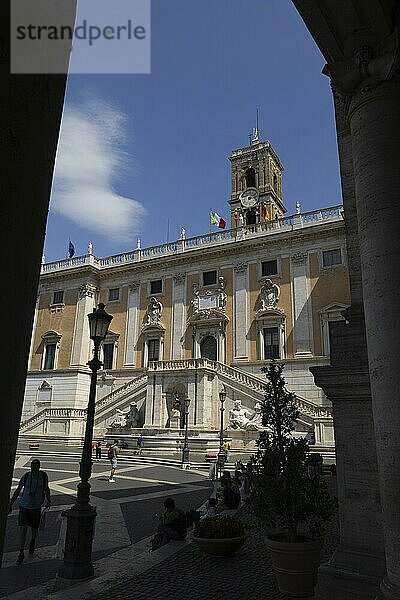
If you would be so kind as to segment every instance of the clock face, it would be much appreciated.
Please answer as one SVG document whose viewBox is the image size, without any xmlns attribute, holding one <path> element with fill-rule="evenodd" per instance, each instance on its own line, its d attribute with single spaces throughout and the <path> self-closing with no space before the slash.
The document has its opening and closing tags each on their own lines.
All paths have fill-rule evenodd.
<svg viewBox="0 0 400 600">
<path fill-rule="evenodd" d="M 249 187 L 245 191 L 241 193 L 240 198 L 241 203 L 243 207 L 247 208 L 251 208 L 255 206 L 257 204 L 259 196 L 259 193 L 257 189 L 253 187 Z"/>
</svg>

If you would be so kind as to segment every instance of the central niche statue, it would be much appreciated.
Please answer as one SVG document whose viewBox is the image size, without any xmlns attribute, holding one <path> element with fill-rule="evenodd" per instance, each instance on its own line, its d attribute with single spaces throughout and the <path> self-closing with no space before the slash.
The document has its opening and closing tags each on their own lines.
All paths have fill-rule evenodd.
<svg viewBox="0 0 400 600">
<path fill-rule="evenodd" d="M 181 416 L 181 412 L 182 408 L 180 400 L 176 397 L 171 410 L 170 417 L 171 428 L 176 428 L 176 429 L 180 427 Z"/>
<path fill-rule="evenodd" d="M 245 429 L 249 419 L 246 412 L 242 407 L 241 400 L 235 400 L 233 404 L 233 408 L 229 412 L 229 424 L 232 429 Z"/>
<path fill-rule="evenodd" d="M 129 410 L 126 414 L 126 426 L 132 428 L 139 428 L 140 426 L 140 419 L 139 410 L 136 402 L 131 402 Z"/>
</svg>

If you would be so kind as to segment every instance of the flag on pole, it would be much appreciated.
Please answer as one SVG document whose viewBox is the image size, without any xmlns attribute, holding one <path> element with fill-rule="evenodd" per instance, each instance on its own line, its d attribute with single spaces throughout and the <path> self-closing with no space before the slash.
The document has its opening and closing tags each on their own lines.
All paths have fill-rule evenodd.
<svg viewBox="0 0 400 600">
<path fill-rule="evenodd" d="M 264 221 L 268 221 L 270 220 L 270 216 L 268 212 L 267 207 L 265 203 L 261 203 L 260 206 L 260 216 Z"/>
<path fill-rule="evenodd" d="M 74 245 L 70 239 L 69 241 L 68 254 L 70 259 L 74 256 L 75 252 L 75 248 Z"/>
<path fill-rule="evenodd" d="M 210 214 L 210 223 L 211 225 L 215 225 L 219 228 L 225 228 L 226 226 L 226 221 L 215 212 L 211 211 Z"/>
</svg>

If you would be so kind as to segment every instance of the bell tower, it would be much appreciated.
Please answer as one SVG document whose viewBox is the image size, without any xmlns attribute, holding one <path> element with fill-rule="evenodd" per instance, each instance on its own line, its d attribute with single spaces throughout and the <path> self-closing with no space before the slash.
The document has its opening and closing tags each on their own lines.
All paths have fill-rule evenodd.
<svg viewBox="0 0 400 600">
<path fill-rule="evenodd" d="M 258 126 L 250 133 L 250 145 L 233 151 L 230 157 L 232 178 L 232 190 L 230 200 L 231 228 L 255 224 L 266 221 L 270 221 L 283 216 L 286 212 L 282 197 L 282 178 L 283 166 L 278 156 L 269 141 L 260 142 Z"/>
</svg>

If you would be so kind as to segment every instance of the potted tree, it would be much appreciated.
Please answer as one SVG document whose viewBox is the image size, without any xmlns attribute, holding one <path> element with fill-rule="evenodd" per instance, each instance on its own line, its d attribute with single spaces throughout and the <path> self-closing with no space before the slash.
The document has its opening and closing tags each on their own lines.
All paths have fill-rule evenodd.
<svg viewBox="0 0 400 600">
<path fill-rule="evenodd" d="M 249 504 L 253 513 L 267 528 L 266 544 L 271 556 L 274 570 L 280 590 L 292 597 L 305 597 L 313 595 L 323 542 L 324 526 L 335 510 L 335 502 L 328 493 L 326 484 L 320 475 L 319 469 L 310 468 L 313 461 L 310 455 L 309 445 L 306 439 L 292 436 L 299 414 L 294 401 L 296 396 L 287 390 L 282 373 L 284 366 L 272 361 L 269 366 L 262 369 L 267 379 L 267 390 L 262 405 L 262 423 L 267 429 L 261 432 L 257 444 L 259 449 L 247 465 L 251 489 Z"/>
<path fill-rule="evenodd" d="M 243 544 L 245 540 L 244 526 L 240 521 L 228 515 L 220 515 L 204 519 L 195 525 L 193 540 L 203 552 L 216 556 L 230 556 L 236 552 Z"/>
</svg>

